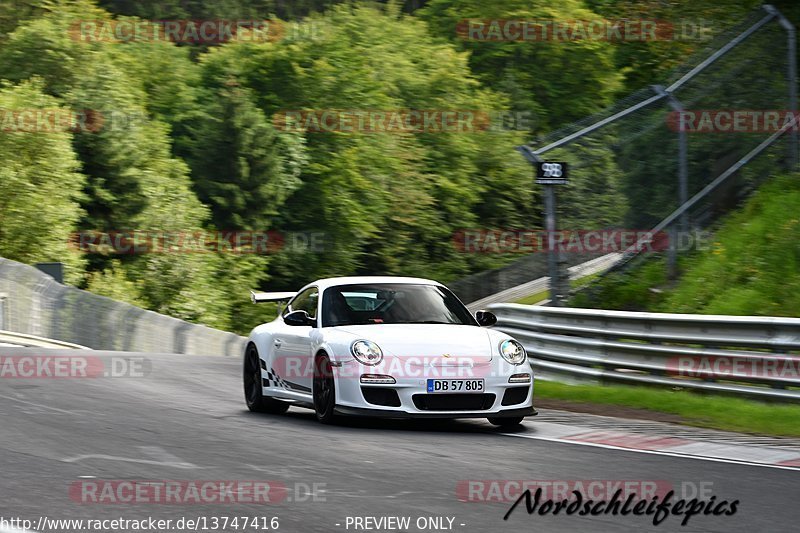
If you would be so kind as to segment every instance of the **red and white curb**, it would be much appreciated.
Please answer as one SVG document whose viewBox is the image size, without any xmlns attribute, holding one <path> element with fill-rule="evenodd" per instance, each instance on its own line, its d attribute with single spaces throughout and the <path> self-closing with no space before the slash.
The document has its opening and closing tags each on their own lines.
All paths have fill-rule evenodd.
<svg viewBox="0 0 800 533">
<path fill-rule="evenodd" d="M 800 471 L 800 448 L 788 447 L 765 446 L 695 439 L 688 437 L 672 437 L 663 435 L 607 430 L 597 430 L 556 423 L 534 421 L 526 426 L 529 431 L 522 433 L 502 433 L 502 435 L 522 438 L 629 451 L 633 452 L 703 460 Z"/>
</svg>

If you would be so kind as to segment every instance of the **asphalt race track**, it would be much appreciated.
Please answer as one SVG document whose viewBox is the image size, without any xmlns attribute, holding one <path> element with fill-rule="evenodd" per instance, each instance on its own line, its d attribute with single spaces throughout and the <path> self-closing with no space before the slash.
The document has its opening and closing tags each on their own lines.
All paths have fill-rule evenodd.
<svg viewBox="0 0 800 533">
<path fill-rule="evenodd" d="M 158 518 L 169 519 L 230 516 L 279 517 L 279 532 L 388 531 L 392 529 L 354 529 L 353 517 L 411 516 L 411 531 L 421 531 L 414 523 L 421 517 L 450 517 L 453 532 L 563 531 L 781 531 L 797 521 L 800 473 L 796 471 L 647 454 L 519 438 L 501 434 L 485 421 L 419 421 L 351 420 L 334 427 L 317 424 L 311 411 L 293 408 L 284 416 L 249 414 L 243 402 L 239 360 L 217 357 L 140 354 L 115 354 L 147 359 L 145 377 L 0 379 L 0 515 L 5 517 L 70 519 Z M 657 527 L 648 516 L 527 515 L 522 503 L 506 522 L 502 519 L 512 502 L 460 502 L 457 487 L 469 480 L 665 480 L 676 486 L 710 486 L 718 500 L 740 500 L 735 516 L 694 516 L 684 528 L 679 517 L 669 516 Z M 238 503 L 82 503 L 69 495 L 71 486 L 93 480 L 273 480 L 287 486 L 286 500 L 268 504 Z M 0 356 L 58 354 L 112 357 L 107 353 L 1 347 Z M 528 418 L 520 432 L 535 433 L 536 418 Z"/>
</svg>

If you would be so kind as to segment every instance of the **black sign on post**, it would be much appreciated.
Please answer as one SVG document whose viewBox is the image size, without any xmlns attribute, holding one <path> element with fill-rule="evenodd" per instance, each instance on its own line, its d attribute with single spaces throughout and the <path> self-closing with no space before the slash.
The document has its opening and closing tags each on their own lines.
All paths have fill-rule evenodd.
<svg viewBox="0 0 800 533">
<path fill-rule="evenodd" d="M 567 162 L 562 162 L 540 161 L 536 163 L 536 183 L 544 185 L 562 185 L 568 183 Z"/>
</svg>

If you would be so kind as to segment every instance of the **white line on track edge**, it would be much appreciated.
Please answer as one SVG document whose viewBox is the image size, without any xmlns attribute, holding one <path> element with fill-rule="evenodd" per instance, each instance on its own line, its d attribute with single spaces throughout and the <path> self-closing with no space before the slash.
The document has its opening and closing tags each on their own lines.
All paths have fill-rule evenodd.
<svg viewBox="0 0 800 533">
<path fill-rule="evenodd" d="M 788 466 L 773 464 L 753 462 L 741 460 L 694 455 L 675 452 L 652 450 L 635 449 L 616 446 L 598 443 L 573 441 L 555 437 L 548 437 L 507 433 L 498 433 L 499 435 L 568 444 L 587 446 L 630 452 L 659 455 L 682 458 L 743 465 L 796 471 L 800 471 L 800 467 Z"/>
</svg>

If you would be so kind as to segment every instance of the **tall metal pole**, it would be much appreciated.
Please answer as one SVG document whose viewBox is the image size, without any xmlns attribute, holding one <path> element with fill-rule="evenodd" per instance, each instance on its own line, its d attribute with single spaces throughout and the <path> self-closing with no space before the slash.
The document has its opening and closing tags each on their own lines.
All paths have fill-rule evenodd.
<svg viewBox="0 0 800 533">
<path fill-rule="evenodd" d="M 659 85 L 651 86 L 657 93 L 666 95 L 670 106 L 673 110 L 679 113 L 678 118 L 678 163 L 677 167 L 678 181 L 678 195 L 679 207 L 687 202 L 689 197 L 688 192 L 688 139 L 687 132 L 683 125 L 681 114 L 685 109 L 681 102 L 676 96 Z M 679 231 L 683 234 L 688 233 L 688 213 L 684 212 L 680 216 Z"/>
<path fill-rule="evenodd" d="M 675 282 L 678 278 L 678 236 L 679 232 L 674 225 L 668 229 L 669 242 L 668 245 L 667 268 L 667 279 L 671 282 Z"/>
<path fill-rule="evenodd" d="M 786 19 L 783 15 L 780 15 L 781 26 L 786 27 L 787 39 L 786 38 L 789 57 L 789 64 L 787 74 L 789 85 L 789 107 L 795 115 L 798 111 L 797 106 L 797 33 L 793 24 Z M 789 165 L 795 169 L 800 161 L 798 158 L 798 142 L 797 129 L 795 126 L 789 135 Z"/>
<path fill-rule="evenodd" d="M 797 58 L 796 31 L 794 25 L 781 15 L 781 24 L 787 29 L 788 66 L 789 102 L 790 110 L 797 115 L 798 112 L 797 73 Z M 789 151 L 789 162 L 792 168 L 796 168 L 800 161 L 798 153 L 799 146 L 798 127 L 792 128 L 789 138 L 790 140 Z"/>
<path fill-rule="evenodd" d="M 656 93 L 666 95 L 668 103 L 672 110 L 678 113 L 678 160 L 677 164 L 678 184 L 678 207 L 683 206 L 688 200 L 688 139 L 687 132 L 683 125 L 682 113 L 685 109 L 679 99 L 659 85 L 653 85 L 653 89 Z M 683 211 L 680 216 L 678 226 L 669 228 L 669 240 L 667 265 L 668 279 L 673 280 L 677 279 L 677 263 L 678 241 L 688 234 L 689 228 L 688 211 Z"/>
<path fill-rule="evenodd" d="M 787 77 L 787 81 L 789 85 L 788 103 L 791 111 L 796 114 L 798 113 L 797 66 L 797 57 L 796 30 L 794 25 L 779 11 L 772 5 L 767 4 L 762 6 L 765 11 L 778 18 L 778 23 L 787 31 L 787 52 L 788 56 Z M 798 154 L 799 146 L 798 128 L 794 126 L 788 136 L 789 141 L 788 152 L 788 163 L 791 168 L 796 168 L 800 162 L 800 158 Z"/>
<path fill-rule="evenodd" d="M 678 133 L 678 155 L 679 159 L 678 164 L 679 200 L 679 206 L 684 204 L 689 200 L 688 187 L 688 141 L 687 132 L 682 128 Z M 684 212 L 681 216 L 679 226 L 680 233 L 685 236 L 689 230 L 688 212 Z M 683 110 L 683 106 L 678 103 L 681 110 Z"/>
<path fill-rule="evenodd" d="M 550 299 L 550 306 L 563 307 L 563 295 L 567 293 L 562 286 L 562 277 L 560 273 L 561 265 L 559 259 L 559 252 L 556 237 L 556 198 L 554 185 L 545 183 L 544 188 L 545 218 L 545 228 L 547 236 L 547 257 Z M 523 145 L 516 148 L 534 167 L 542 161 L 541 157 L 527 146 Z"/>
<path fill-rule="evenodd" d="M 559 271 L 559 253 L 556 238 L 556 202 L 554 185 L 544 185 L 545 193 L 545 226 L 548 243 L 548 249 L 547 253 L 550 299 L 550 306 L 562 307 L 562 294 L 561 279 Z"/>
</svg>

